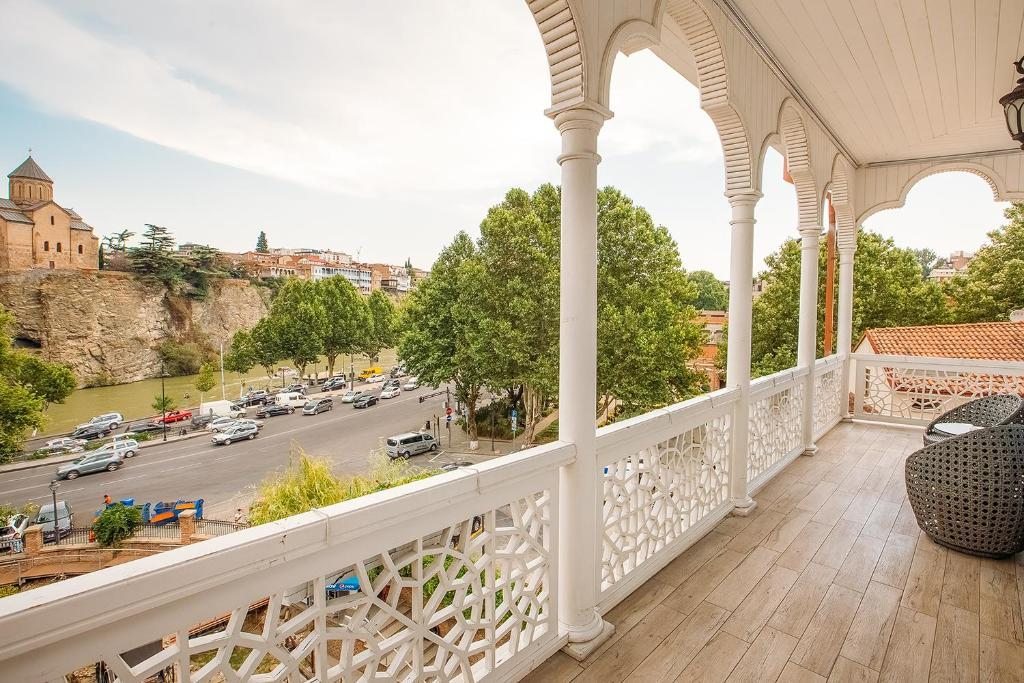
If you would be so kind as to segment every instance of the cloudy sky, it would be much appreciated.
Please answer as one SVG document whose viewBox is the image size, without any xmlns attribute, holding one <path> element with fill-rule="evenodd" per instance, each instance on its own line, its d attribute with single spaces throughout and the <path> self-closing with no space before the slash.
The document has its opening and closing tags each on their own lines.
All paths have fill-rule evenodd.
<svg viewBox="0 0 1024 683">
<path fill-rule="evenodd" d="M 511 186 L 532 187 L 557 178 L 558 135 L 542 111 L 550 103 L 546 63 L 536 28 L 523 2 L 515 0 L 393 0 L 302 3 L 302 12 L 285 0 L 240 3 L 221 0 L 177 0 L 171 4 L 105 0 L 0 0 L 6 28 L 0 49 L 0 165 L 13 170 L 29 149 L 55 182 L 56 200 L 77 210 L 103 235 L 153 222 L 170 227 L 180 240 L 206 242 L 230 252 L 253 248 L 258 230 L 266 230 L 271 246 L 307 246 L 346 250 L 368 261 L 429 263 L 459 229 L 474 231 L 486 211 Z M 600 182 L 620 187 L 673 232 L 687 269 L 705 268 L 728 277 L 728 206 L 723 196 L 722 155 L 712 124 L 700 110 L 695 89 L 648 52 L 617 60 L 612 85 L 614 118 L 602 131 Z M 1001 210 L 979 178 L 948 173 L 919 183 L 903 210 L 878 213 L 867 225 L 908 246 L 930 246 L 940 253 L 977 247 L 1001 220 Z M 795 232 L 795 195 L 781 179 L 781 159 L 775 154 L 765 165 L 765 198 L 758 206 L 757 260 Z"/>
</svg>

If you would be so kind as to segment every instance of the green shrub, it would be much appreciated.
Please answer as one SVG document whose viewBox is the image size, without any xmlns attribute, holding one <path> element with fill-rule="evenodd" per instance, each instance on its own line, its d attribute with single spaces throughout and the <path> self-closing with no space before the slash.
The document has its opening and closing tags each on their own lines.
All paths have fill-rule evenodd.
<svg viewBox="0 0 1024 683">
<path fill-rule="evenodd" d="M 92 526 L 98 544 L 107 547 L 115 546 L 132 535 L 142 524 L 142 514 L 137 508 L 118 503 L 106 508 Z"/>
<path fill-rule="evenodd" d="M 181 341 L 169 340 L 160 344 L 157 351 L 164 365 L 165 372 L 172 376 L 190 375 L 198 373 L 203 363 L 212 359 L 212 353 L 209 349 L 194 341 Z"/>
</svg>

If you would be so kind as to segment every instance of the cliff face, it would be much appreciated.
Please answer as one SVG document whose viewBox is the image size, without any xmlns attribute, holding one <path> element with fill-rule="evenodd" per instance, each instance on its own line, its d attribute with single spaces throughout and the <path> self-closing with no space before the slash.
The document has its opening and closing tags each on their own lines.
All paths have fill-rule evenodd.
<svg viewBox="0 0 1024 683">
<path fill-rule="evenodd" d="M 106 271 L 97 272 L 39 270 L 0 275 L 0 304 L 13 314 L 17 322 L 15 335 L 22 345 L 38 348 L 47 359 L 64 363 L 71 367 L 82 384 L 131 382 L 159 375 L 160 359 L 156 349 L 164 341 L 199 341 L 215 347 L 229 341 L 233 332 L 253 326 L 267 311 L 265 291 L 244 281 L 226 280 L 213 282 L 206 300 L 196 301 L 170 295 L 162 285 L 144 282 L 129 273 Z"/>
</svg>

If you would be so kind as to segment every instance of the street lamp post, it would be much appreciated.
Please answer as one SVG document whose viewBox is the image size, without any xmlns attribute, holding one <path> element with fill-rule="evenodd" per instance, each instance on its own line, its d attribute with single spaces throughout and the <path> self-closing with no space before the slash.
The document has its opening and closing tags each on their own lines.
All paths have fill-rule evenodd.
<svg viewBox="0 0 1024 683">
<path fill-rule="evenodd" d="M 53 508 L 54 543 L 59 545 L 59 528 L 58 523 L 59 515 L 57 505 L 57 491 L 60 485 L 58 481 L 55 479 L 50 481 L 49 488 L 52 494 Z"/>
<path fill-rule="evenodd" d="M 354 389 L 354 354 L 350 354 L 350 374 L 349 372 L 350 380 L 350 391 Z"/>
<path fill-rule="evenodd" d="M 165 362 L 161 361 L 161 395 L 162 425 L 162 439 L 165 443 L 167 439 L 166 404 L 165 381 L 166 375 L 164 363 Z"/>
</svg>

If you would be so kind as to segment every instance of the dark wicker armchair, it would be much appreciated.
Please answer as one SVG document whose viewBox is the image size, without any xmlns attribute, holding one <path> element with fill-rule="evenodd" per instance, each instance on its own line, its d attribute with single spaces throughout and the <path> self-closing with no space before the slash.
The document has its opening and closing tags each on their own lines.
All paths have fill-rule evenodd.
<svg viewBox="0 0 1024 683">
<path fill-rule="evenodd" d="M 923 438 L 925 447 L 956 435 L 944 432 L 936 426 L 945 423 L 964 423 L 982 427 L 990 427 L 1014 423 L 1024 423 L 1024 399 L 1014 394 L 1001 394 L 981 398 L 970 401 L 942 414 L 930 423 L 925 431 Z"/>
<path fill-rule="evenodd" d="M 927 446 L 908 457 L 905 466 L 907 493 L 919 525 L 935 542 L 958 551 L 986 557 L 1002 557 L 1014 554 L 1024 549 L 1024 425 L 1010 424 L 974 431 Z"/>
</svg>

